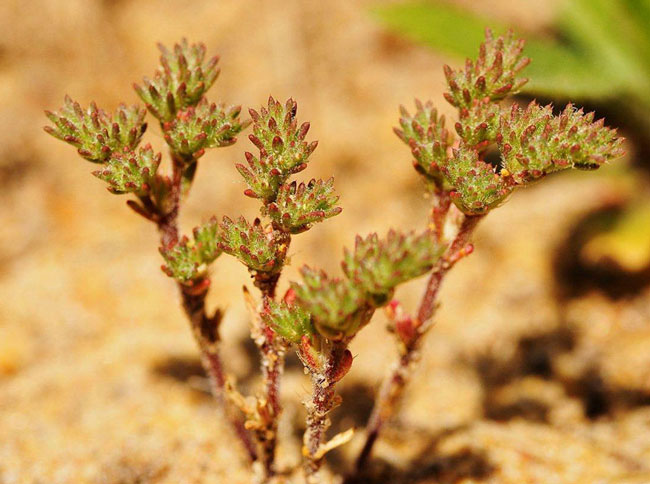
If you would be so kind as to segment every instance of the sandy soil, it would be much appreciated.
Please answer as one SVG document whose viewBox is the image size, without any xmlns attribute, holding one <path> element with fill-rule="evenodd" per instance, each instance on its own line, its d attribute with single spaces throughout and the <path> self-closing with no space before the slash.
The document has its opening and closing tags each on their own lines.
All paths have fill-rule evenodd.
<svg viewBox="0 0 650 484">
<path fill-rule="evenodd" d="M 111 108 L 121 100 L 136 102 L 130 83 L 152 72 L 157 60 L 155 41 L 172 42 L 183 36 L 202 41 L 222 56 L 222 74 L 210 98 L 255 107 L 271 95 L 298 99 L 300 119 L 308 119 L 320 144 L 304 177 L 334 176 L 345 212 L 295 240 L 284 285 L 305 261 L 335 270 L 344 244 L 351 244 L 355 233 L 422 226 L 428 207 L 406 149 L 392 133 L 398 104 L 431 98 L 450 114 L 442 99 L 442 57 L 383 32 L 366 13 L 367 1 L 170 1 L 6 0 L 0 3 L 0 309 L 0 484 L 249 483 L 251 473 L 205 388 L 193 343 L 178 305 L 174 284 L 160 272 L 155 230 L 128 212 L 122 198 L 110 195 L 71 148 L 44 135 L 42 109 L 59 107 L 64 93 Z M 555 177 L 516 196 L 485 221 L 477 233 L 475 254 L 458 265 L 444 286 L 438 322 L 428 341 L 400 417 L 376 446 L 374 483 L 650 483 L 650 289 L 612 300 L 605 290 L 593 289 L 571 298 L 559 296 L 572 279 L 560 280 L 555 269 L 569 232 L 584 215 L 627 189 L 604 171 L 598 174 L 584 173 Z M 186 229 L 213 214 L 254 215 L 257 204 L 242 195 L 243 185 L 234 168 L 248 142 L 244 138 L 237 145 L 206 154 L 182 221 Z M 364 425 L 373 392 L 396 353 L 380 314 L 354 343 L 355 365 L 340 389 L 345 402 L 335 415 L 334 430 Z M 249 282 L 245 269 L 224 255 L 216 262 L 210 304 L 226 307 L 223 354 L 244 388 L 254 391 L 257 384 L 240 287 Z M 294 360 L 285 377 L 282 464 L 295 465 L 308 383 Z M 535 28 L 551 18 L 531 0 L 510 2 L 482 1 L 476 8 Z M 361 435 L 331 457 L 331 468 L 344 472 L 361 443 Z M 423 281 L 415 281 L 397 294 L 409 308 L 415 306 Z M 161 150 L 164 143 L 154 126 L 145 137 Z"/>
</svg>

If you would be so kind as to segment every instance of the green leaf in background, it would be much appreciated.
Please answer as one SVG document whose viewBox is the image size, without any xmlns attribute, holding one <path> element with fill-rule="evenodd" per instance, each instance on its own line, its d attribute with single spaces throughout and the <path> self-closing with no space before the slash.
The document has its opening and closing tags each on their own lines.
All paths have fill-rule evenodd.
<svg viewBox="0 0 650 484">
<path fill-rule="evenodd" d="M 525 92 L 559 98 L 600 100 L 631 93 L 650 106 L 650 77 L 647 73 L 650 68 L 650 8 L 647 0 L 569 0 L 558 18 L 557 26 L 567 43 L 552 38 L 514 30 L 527 39 L 525 54 L 534 59 L 526 73 L 532 80 L 525 88 Z M 376 6 L 371 12 L 388 28 L 413 40 L 435 48 L 446 54 L 463 58 L 476 56 L 476 46 L 481 42 L 485 27 L 491 27 L 497 35 L 504 33 L 509 26 L 442 1 L 435 1 Z"/>
<path fill-rule="evenodd" d="M 584 261 L 590 264 L 595 264 L 605 260 L 614 261 L 624 270 L 630 272 L 642 271 L 650 267 L 650 223 L 650 203 L 646 200 L 637 200 L 624 208 L 622 212 L 618 214 L 615 219 L 593 235 L 582 248 L 580 256 Z"/>
</svg>

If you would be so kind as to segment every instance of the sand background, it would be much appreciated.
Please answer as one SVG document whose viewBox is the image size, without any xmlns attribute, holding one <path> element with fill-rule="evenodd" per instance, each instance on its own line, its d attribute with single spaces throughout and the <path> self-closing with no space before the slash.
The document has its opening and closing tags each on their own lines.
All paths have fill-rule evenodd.
<svg viewBox="0 0 650 484">
<path fill-rule="evenodd" d="M 93 100 L 107 109 L 137 100 L 130 83 L 152 73 L 157 63 L 156 42 L 172 43 L 184 36 L 207 44 L 210 53 L 220 53 L 222 74 L 208 98 L 257 108 L 271 94 L 282 100 L 292 95 L 299 103 L 298 119 L 312 121 L 310 137 L 321 142 L 302 178 L 334 176 L 344 212 L 295 239 L 282 288 L 304 262 L 336 271 L 342 246 L 351 244 L 356 233 L 421 227 L 426 221 L 427 203 L 407 150 L 392 133 L 399 103 L 411 104 L 412 98 L 433 99 L 445 113 L 454 114 L 442 99 L 444 57 L 384 32 L 367 13 L 369 2 L 348 0 L 178 1 L 3 0 L 0 5 L 0 257 L 0 484 L 127 483 L 249 483 L 250 471 L 204 387 L 196 351 L 181 310 L 173 282 L 161 273 L 155 230 L 125 208 L 124 198 L 110 195 L 71 148 L 43 134 L 43 109 L 57 109 L 66 92 L 84 104 Z M 486 219 L 476 234 L 476 253 L 458 265 L 444 285 L 437 325 L 428 340 L 402 413 L 375 448 L 376 483 L 650 483 L 650 289 L 643 289 L 614 300 L 600 287 L 562 297 L 575 281 L 560 277 L 556 268 L 570 230 L 591 210 L 624 196 L 630 186 L 604 169 L 597 173 L 573 173 L 555 177 L 520 193 Z M 258 204 L 242 195 L 244 185 L 234 167 L 250 144 L 244 136 L 235 146 L 209 152 L 201 161 L 198 177 L 181 219 L 185 231 L 213 214 L 254 216 Z M 369 412 L 372 393 L 396 354 L 381 314 L 353 342 L 354 366 L 341 387 L 344 403 L 334 416 L 336 430 L 362 425 Z M 241 290 L 249 275 L 236 261 L 223 255 L 216 263 L 209 303 L 226 308 L 223 352 L 243 387 L 254 391 L 257 383 Z M 293 360 L 285 378 L 282 461 L 287 466 L 295 464 L 309 383 Z M 496 1 L 456 2 L 532 29 L 544 29 L 557 2 Z M 333 469 L 344 471 L 361 443 L 360 436 L 330 458 Z M 407 307 L 414 307 L 424 281 L 415 281 L 397 292 Z M 145 138 L 161 151 L 165 144 L 153 122 Z"/>
</svg>

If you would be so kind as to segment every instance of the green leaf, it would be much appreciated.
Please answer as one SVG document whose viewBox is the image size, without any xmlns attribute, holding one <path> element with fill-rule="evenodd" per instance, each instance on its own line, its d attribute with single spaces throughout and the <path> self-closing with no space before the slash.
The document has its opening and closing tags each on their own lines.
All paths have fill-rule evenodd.
<svg viewBox="0 0 650 484">
<path fill-rule="evenodd" d="M 650 203 L 646 200 L 637 200 L 624 206 L 620 212 L 614 214 L 600 215 L 606 219 L 606 223 L 593 223 L 592 233 L 580 251 L 581 259 L 590 264 L 595 264 L 613 261 L 624 270 L 634 273 L 646 270 L 650 265 L 650 223 Z"/>
<path fill-rule="evenodd" d="M 401 129 L 395 128 L 394 130 L 398 137 L 409 146 L 415 160 L 414 166 L 418 172 L 433 180 L 439 186 L 443 185 L 439 167 L 447 159 L 447 151 L 453 143 L 453 137 L 445 127 L 445 116 L 439 116 L 431 101 L 424 104 L 416 100 L 416 112 L 412 117 L 404 106 L 400 106 L 400 112 L 401 116 L 399 120 Z"/>
<path fill-rule="evenodd" d="M 530 59 L 522 56 L 524 41 L 515 37 L 514 33 L 510 31 L 504 36 L 494 37 L 490 29 L 486 29 L 485 40 L 480 46 L 478 56 L 475 61 L 467 59 L 463 70 L 457 70 L 445 65 L 444 70 L 449 90 L 444 96 L 448 102 L 460 110 L 469 109 L 477 102 L 488 100 L 493 102 L 503 100 L 507 95 L 517 93 L 529 79 L 518 77 L 519 72 L 528 65 Z"/>
<path fill-rule="evenodd" d="M 82 108 L 79 103 L 66 96 L 64 102 L 64 106 L 57 112 L 45 111 L 46 115 L 54 125 L 43 128 L 47 133 L 76 147 L 80 155 L 89 161 L 96 163 L 105 163 L 114 152 L 131 151 L 136 149 L 147 126 L 144 121 L 146 110 L 136 105 L 129 107 L 121 104 L 112 116 L 92 103 L 86 110 Z"/>
<path fill-rule="evenodd" d="M 203 155 L 206 149 L 231 145 L 236 142 L 236 137 L 251 121 L 241 122 L 239 118 L 241 106 L 232 106 L 226 109 L 223 104 L 208 103 L 205 98 L 195 107 L 191 106 L 177 114 L 173 121 L 164 124 L 164 138 L 174 153 L 179 153 L 183 158 L 196 160 Z"/>
<path fill-rule="evenodd" d="M 650 91 L 650 45 L 648 38 L 647 24 L 644 24 L 644 18 L 636 15 L 640 8 L 630 8 L 629 2 L 622 0 L 570 0 L 564 6 L 558 19 L 559 26 L 571 41 L 575 45 L 584 52 L 596 69 L 615 81 L 615 85 L 630 91 L 645 93 L 646 99 Z"/>
<path fill-rule="evenodd" d="M 217 79 L 219 72 L 217 65 L 219 58 L 215 56 L 205 62 L 206 47 L 202 43 L 196 44 L 189 44 L 185 38 L 170 50 L 160 43 L 158 47 L 161 52 L 160 66 L 155 73 L 153 79 L 145 77 L 143 81 L 143 86 L 134 85 L 136 92 L 145 103 L 150 112 L 162 122 L 172 121 L 178 111 L 197 104 Z"/>
<path fill-rule="evenodd" d="M 500 115 L 500 109 L 498 105 L 484 100 L 479 101 L 475 99 L 470 106 L 460 110 L 459 120 L 455 125 L 456 132 L 467 145 L 477 148 L 495 141 L 497 135 Z"/>
<path fill-rule="evenodd" d="M 367 323 L 374 309 L 367 304 L 365 296 L 362 290 L 348 279 L 330 278 L 323 270 L 319 271 L 305 266 L 301 269 L 302 283 L 292 282 L 291 286 L 296 293 L 296 303 L 312 315 L 314 325 L 317 331 L 326 338 L 337 340 L 352 337 L 361 327 Z"/>
<path fill-rule="evenodd" d="M 205 276 L 209 265 L 219 256 L 221 252 L 218 246 L 218 220 L 213 216 L 209 221 L 194 229 L 192 240 L 185 236 L 174 246 L 167 248 L 161 248 L 160 251 L 166 263 L 162 268 L 167 275 L 183 283 L 190 283 Z"/>
<path fill-rule="evenodd" d="M 426 2 L 412 2 L 373 7 L 372 13 L 387 27 L 417 42 L 434 48 L 446 54 L 462 59 L 475 57 L 478 51 L 477 46 L 482 42 L 485 28 L 489 27 L 498 34 L 508 31 L 508 26 L 493 19 L 478 15 L 446 2 L 431 0 Z M 527 69 L 527 74 L 532 80 L 522 89 L 527 92 L 566 98 L 591 99 L 599 99 L 612 96 L 614 91 L 620 88 L 621 83 L 613 79 L 609 69 L 603 69 L 579 51 L 555 40 L 536 36 L 530 33 L 520 31 L 514 28 L 518 36 L 526 38 L 525 54 L 534 60 Z"/>
<path fill-rule="evenodd" d="M 276 242 L 270 230 L 262 225 L 260 219 L 256 219 L 252 225 L 247 222 L 245 218 L 241 217 L 234 221 L 224 216 L 221 226 L 221 232 L 219 242 L 219 248 L 224 252 L 237 258 L 251 270 L 261 272 L 275 272 L 283 266 L 286 248 Z"/>
<path fill-rule="evenodd" d="M 265 302 L 266 306 L 261 314 L 263 320 L 274 332 L 293 344 L 299 344 L 305 336 L 311 338 L 315 333 L 310 314 L 298 305 L 289 305 L 284 302 L 277 302 L 269 299 Z"/>
<path fill-rule="evenodd" d="M 353 251 L 346 249 L 344 253 L 343 269 L 345 274 L 356 286 L 360 287 L 371 296 L 374 305 L 380 306 L 388 302 L 395 288 L 400 284 L 423 275 L 430 270 L 446 248 L 437 244 L 430 233 L 417 234 L 413 232 L 404 234 L 391 230 L 386 237 L 380 239 L 376 233 L 363 238 L 357 236 Z"/>
<path fill-rule="evenodd" d="M 502 172 L 502 175 L 512 176 L 516 183 L 521 184 L 541 177 L 547 174 L 569 168 L 594 169 L 605 163 L 622 155 L 622 139 L 616 136 L 616 130 L 605 127 L 603 118 L 594 123 L 594 112 L 586 114 L 569 104 L 559 116 L 553 116 L 551 106 L 541 106 L 533 101 L 524 109 L 514 104 L 509 114 L 502 115 L 499 128 L 498 144 L 503 160 L 503 166 L 510 174 Z"/>
<path fill-rule="evenodd" d="M 286 176 L 297 172 L 305 167 L 309 157 L 316 147 L 318 142 L 306 143 L 305 138 L 310 126 L 308 122 L 303 123 L 299 128 L 296 120 L 297 106 L 296 102 L 292 99 L 287 100 L 284 105 L 270 97 L 266 108 L 262 107 L 259 112 L 251 109 L 250 114 L 253 121 L 253 133 L 249 138 L 260 151 L 260 157 L 268 159 L 269 164 Z"/>
<path fill-rule="evenodd" d="M 340 197 L 334 194 L 333 177 L 326 181 L 312 179 L 308 184 L 302 183 L 298 184 L 294 181 L 290 184 L 281 185 L 276 200 L 264 206 L 262 210 L 264 214 L 268 215 L 281 230 L 294 234 L 303 232 L 308 229 L 314 224 L 341 213 L 342 209 L 336 205 Z"/>
<path fill-rule="evenodd" d="M 480 159 L 477 150 L 470 146 L 461 143 L 458 148 L 453 150 L 453 155 L 442 169 L 447 183 L 452 187 L 450 196 L 454 204 L 463 212 L 468 215 L 479 215 L 487 213 L 490 209 L 494 208 L 503 202 L 513 190 L 513 184 L 503 177 L 496 173 L 494 167 Z"/>
<path fill-rule="evenodd" d="M 154 184 L 156 173 L 161 161 L 161 153 L 154 154 L 152 146 L 148 144 L 136 152 L 132 151 L 122 152 L 114 152 L 106 164 L 99 170 L 93 172 L 93 175 L 101 179 L 109 184 L 108 190 L 112 193 L 116 194 L 133 193 L 142 195 L 148 192 Z"/>
</svg>

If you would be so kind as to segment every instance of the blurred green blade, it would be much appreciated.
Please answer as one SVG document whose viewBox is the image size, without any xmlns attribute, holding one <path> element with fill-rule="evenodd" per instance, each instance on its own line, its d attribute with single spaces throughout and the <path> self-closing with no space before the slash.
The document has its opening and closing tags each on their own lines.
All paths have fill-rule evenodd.
<svg viewBox="0 0 650 484">
<path fill-rule="evenodd" d="M 524 87 L 524 92 L 560 99 L 585 100 L 600 100 L 617 96 L 618 82 L 610 76 L 608 72 L 598 71 L 594 65 L 575 51 L 552 40 L 541 39 L 523 35 L 526 40 L 525 54 L 533 60 L 523 74 L 530 78 L 530 82 Z"/>
<path fill-rule="evenodd" d="M 412 40 L 430 46 L 446 54 L 463 58 L 476 56 L 479 44 L 484 40 L 484 28 L 489 27 L 499 33 L 505 32 L 508 26 L 440 1 L 430 1 L 380 6 L 373 7 L 372 13 L 386 26 L 391 30 L 404 35 Z M 605 72 L 597 71 L 590 62 L 575 51 L 552 40 L 536 38 L 520 32 L 520 36 L 527 39 L 526 55 L 534 60 L 524 73 L 533 80 L 524 88 L 527 92 L 550 96 L 584 99 L 598 99 L 612 95 L 613 81 Z"/>
<path fill-rule="evenodd" d="M 489 19 L 478 16 L 453 6 L 440 2 L 415 2 L 390 5 L 375 6 L 371 11 L 380 21 L 390 29 L 404 35 L 412 40 L 434 47 L 438 50 L 451 55 L 462 57 L 473 57 L 477 54 L 479 45 L 484 39 L 484 32 L 486 27 L 492 28 L 496 31 L 504 31 L 506 26 Z"/>
<path fill-rule="evenodd" d="M 647 2 L 640 0 L 571 0 L 566 3 L 558 20 L 559 26 L 571 42 L 584 52 L 599 72 L 606 72 L 609 77 L 616 79 L 616 83 L 625 90 L 647 95 L 650 90 L 650 52 L 649 33 L 647 28 L 649 9 Z"/>
</svg>

